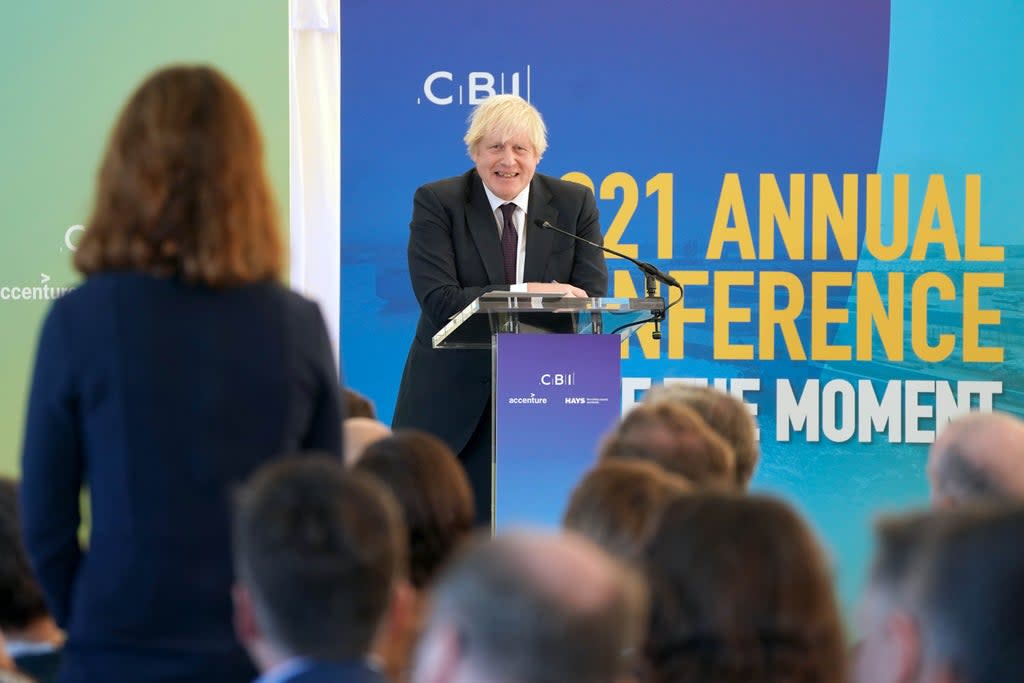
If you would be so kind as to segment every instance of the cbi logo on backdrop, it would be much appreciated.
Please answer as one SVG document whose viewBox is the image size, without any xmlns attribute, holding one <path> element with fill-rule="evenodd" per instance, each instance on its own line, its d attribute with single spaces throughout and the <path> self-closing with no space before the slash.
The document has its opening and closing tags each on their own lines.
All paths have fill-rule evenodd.
<svg viewBox="0 0 1024 683">
<path fill-rule="evenodd" d="M 509 72 L 470 71 L 465 73 L 460 73 L 444 70 L 434 71 L 426 76 L 422 85 L 422 95 L 416 98 L 417 104 L 430 104 L 439 106 L 460 105 L 474 106 L 491 96 L 498 94 L 515 94 L 531 101 L 532 74 L 531 65 L 527 64 L 522 70 Z"/>
</svg>

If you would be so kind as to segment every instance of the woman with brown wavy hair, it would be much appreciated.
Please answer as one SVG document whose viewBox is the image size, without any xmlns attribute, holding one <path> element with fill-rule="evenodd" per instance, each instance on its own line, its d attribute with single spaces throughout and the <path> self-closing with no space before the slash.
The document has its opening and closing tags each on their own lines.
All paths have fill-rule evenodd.
<svg viewBox="0 0 1024 683">
<path fill-rule="evenodd" d="M 407 682 L 413 647 L 419 636 L 431 584 L 438 573 L 473 532 L 475 515 L 473 495 L 466 474 L 452 450 L 441 440 L 428 433 L 413 429 L 406 429 L 370 444 L 354 466 L 355 470 L 369 473 L 383 483 L 394 495 L 402 511 L 406 526 L 409 557 L 409 582 L 412 588 L 406 621 L 394 619 L 377 635 L 372 652 L 392 683 Z"/>
<path fill-rule="evenodd" d="M 806 523 L 784 502 L 767 497 L 708 492 L 678 497 L 664 512 L 644 556 L 652 597 L 650 630 L 645 648 L 651 683 L 841 683 L 845 678 L 844 644 L 839 613 L 824 555 Z"/>
<path fill-rule="evenodd" d="M 54 303 L 42 327 L 28 407 L 23 456 L 22 503 L 26 545 L 55 617 L 69 633 L 60 681 L 248 681 L 255 674 L 233 636 L 231 623 L 228 490 L 262 463 L 281 454 L 314 448 L 341 454 L 339 388 L 330 343 L 318 306 L 281 286 L 282 251 L 277 216 L 263 166 L 260 135 L 250 109 L 237 88 L 209 66 L 176 66 L 154 73 L 131 96 L 114 127 L 100 169 L 94 207 L 73 262 L 86 281 Z M 90 492 L 92 516 L 88 551 L 78 545 L 79 497 L 83 487 Z"/>
</svg>

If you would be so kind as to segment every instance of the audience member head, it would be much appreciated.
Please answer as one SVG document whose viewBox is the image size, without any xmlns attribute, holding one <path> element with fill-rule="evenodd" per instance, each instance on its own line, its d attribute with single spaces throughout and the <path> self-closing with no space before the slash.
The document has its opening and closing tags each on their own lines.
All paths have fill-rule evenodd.
<svg viewBox="0 0 1024 683">
<path fill-rule="evenodd" d="M 646 401 L 669 400 L 679 401 L 696 411 L 709 427 L 725 440 L 733 449 L 735 457 L 736 486 L 744 490 L 748 487 L 760 457 L 756 434 L 756 423 L 746 405 L 733 395 L 710 386 L 704 386 L 677 383 L 655 387 L 644 396 Z"/>
<path fill-rule="evenodd" d="M 678 496 L 690 492 L 693 488 L 684 478 L 668 472 L 654 463 L 641 460 L 611 459 L 600 463 L 586 474 L 573 491 L 563 519 L 563 526 L 593 541 L 617 558 L 632 564 L 640 559 L 663 509 Z"/>
<path fill-rule="evenodd" d="M 128 270 L 181 278 L 186 281 L 219 287 L 278 278 L 283 259 L 275 206 L 264 169 L 261 138 L 253 114 L 239 90 L 215 69 L 205 66 L 172 66 L 153 73 L 133 94 L 122 111 L 110 137 L 100 169 L 94 207 L 73 259 L 76 268 L 86 276 L 106 271 Z"/>
<path fill-rule="evenodd" d="M 363 456 L 367 447 L 380 440 L 389 437 L 392 433 L 390 428 L 385 424 L 373 418 L 361 417 L 351 417 L 344 420 L 342 424 L 343 444 L 343 449 L 345 464 L 350 467 L 354 466 Z"/>
<path fill-rule="evenodd" d="M 62 636 L 49 614 L 41 588 L 35 578 L 22 539 L 18 511 L 18 484 L 10 479 L 0 477 L 0 630 L 10 638 L 22 641 L 38 641 L 56 643 L 62 642 Z"/>
<path fill-rule="evenodd" d="M 372 402 L 365 396 L 347 387 L 343 388 L 344 414 L 346 418 L 352 418 L 359 417 L 373 419 L 377 418 L 376 412 Z"/>
<path fill-rule="evenodd" d="M 387 629 L 381 631 L 374 644 L 373 653 L 393 683 L 401 683 L 406 680 L 413 647 L 418 636 L 428 586 L 441 566 L 471 534 L 474 522 L 474 510 L 472 493 L 464 470 L 449 447 L 432 435 L 414 430 L 400 430 L 395 434 L 371 444 L 355 466 L 356 470 L 371 474 L 384 484 L 395 496 L 406 521 L 410 580 L 416 592 L 411 618 L 406 622 L 392 621 Z"/>
<path fill-rule="evenodd" d="M 876 557 L 860 616 L 864 639 L 859 648 L 855 676 L 857 683 L 993 683 L 1019 679 L 1024 668 L 1024 617 L 1019 606 L 1024 603 L 1024 545 L 1019 540 L 1024 523 L 1024 508 L 980 505 L 890 519 L 878 524 Z"/>
<path fill-rule="evenodd" d="M 308 455 L 275 461 L 259 469 L 236 494 L 233 542 L 237 583 L 234 591 L 236 631 L 262 671 L 293 657 L 342 662 L 365 657 L 403 576 L 405 563 L 404 530 L 399 509 L 390 493 L 377 481 L 365 474 L 346 471 L 340 461 L 324 456 Z"/>
<path fill-rule="evenodd" d="M 558 536 L 521 532 L 475 541 L 443 574 L 434 590 L 432 610 L 414 663 L 412 683 L 567 683 L 612 683 L 630 672 L 630 654 L 642 635 L 646 609 L 646 593 L 639 578 L 595 545 L 576 535 Z"/>
<path fill-rule="evenodd" d="M 938 507 L 952 507 L 969 502 L 1024 499 L 1024 421 L 1006 413 L 994 412 L 990 413 L 970 413 L 955 420 L 945 427 L 930 449 L 927 470 L 933 504 Z"/>
<path fill-rule="evenodd" d="M 628 412 L 601 445 L 601 459 L 630 458 L 653 461 L 668 471 L 683 476 L 698 489 L 713 488 L 735 488 L 735 457 L 731 447 L 706 424 L 693 409 L 674 401 L 642 402 Z"/>
<path fill-rule="evenodd" d="M 474 511 L 472 494 L 465 472 L 452 451 L 446 444 L 430 434 L 416 430 L 401 430 L 393 435 L 375 442 L 367 447 L 354 469 L 374 475 L 391 491 L 403 512 L 408 534 L 410 580 L 415 589 L 424 589 L 458 545 L 470 535 L 473 529 Z"/>
<path fill-rule="evenodd" d="M 839 615 L 824 554 L 804 521 L 786 504 L 767 497 L 708 492 L 678 497 L 665 509 L 645 556 L 651 592 L 652 616 L 646 651 L 652 683 L 680 683 L 712 681 L 718 683 L 775 682 L 838 683 L 845 676 L 844 644 Z"/>
</svg>

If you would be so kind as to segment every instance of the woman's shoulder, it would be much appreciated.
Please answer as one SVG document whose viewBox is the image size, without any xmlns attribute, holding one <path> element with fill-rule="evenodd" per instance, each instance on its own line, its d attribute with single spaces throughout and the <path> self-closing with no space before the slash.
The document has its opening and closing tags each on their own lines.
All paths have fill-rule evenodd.
<svg viewBox="0 0 1024 683">
<path fill-rule="evenodd" d="M 118 310 L 124 313 L 144 310 L 178 309 L 183 306 L 192 311 L 220 311 L 229 317 L 235 312 L 242 314 L 246 311 L 261 310 L 265 313 L 275 310 L 286 319 L 314 322 L 322 319 L 318 304 L 279 282 L 270 280 L 223 288 L 210 288 L 204 285 L 188 283 L 177 277 L 159 277 L 144 273 L 112 271 L 90 275 L 78 285 L 62 294 L 54 303 L 53 308 L 72 315 L 77 311 L 94 313 L 106 309 Z"/>
</svg>

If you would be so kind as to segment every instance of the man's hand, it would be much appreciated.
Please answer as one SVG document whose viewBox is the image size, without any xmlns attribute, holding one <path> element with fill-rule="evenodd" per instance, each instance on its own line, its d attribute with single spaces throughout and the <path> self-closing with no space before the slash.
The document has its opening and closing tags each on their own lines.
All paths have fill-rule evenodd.
<svg viewBox="0 0 1024 683">
<path fill-rule="evenodd" d="M 526 283 L 527 287 L 527 292 L 554 293 L 560 293 L 565 296 L 580 298 L 587 298 L 588 294 L 584 290 L 569 284 L 553 281 L 549 283 L 537 282 Z"/>
</svg>

